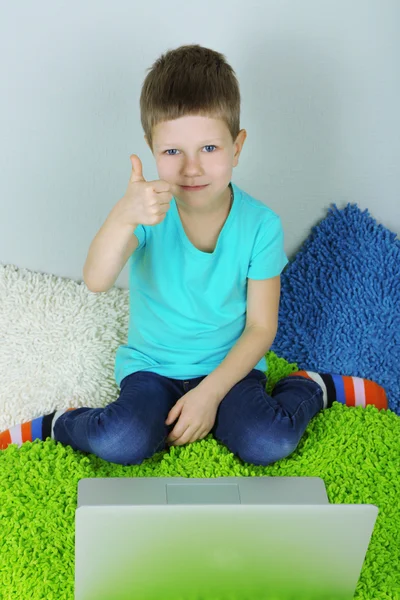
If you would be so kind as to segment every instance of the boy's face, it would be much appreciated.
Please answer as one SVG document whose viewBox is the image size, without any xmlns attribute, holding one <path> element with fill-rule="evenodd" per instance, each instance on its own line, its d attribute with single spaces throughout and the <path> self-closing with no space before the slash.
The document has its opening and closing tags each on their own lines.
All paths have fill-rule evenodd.
<svg viewBox="0 0 400 600">
<path fill-rule="evenodd" d="M 153 128 L 153 147 L 152 151 L 156 162 L 159 177 L 175 186 L 176 192 L 175 197 L 179 200 L 181 205 L 190 209 L 210 209 L 217 208 L 221 198 L 229 194 L 228 186 L 231 180 L 233 167 L 237 166 L 240 153 L 247 134 L 242 128 L 235 142 L 232 141 L 231 135 L 224 121 L 217 119 L 201 116 L 186 116 L 175 120 L 162 122 Z M 184 189 L 180 186 L 200 186 L 207 185 L 204 189 L 196 191 Z M 150 146 L 147 137 L 145 136 L 146 143 Z"/>
</svg>

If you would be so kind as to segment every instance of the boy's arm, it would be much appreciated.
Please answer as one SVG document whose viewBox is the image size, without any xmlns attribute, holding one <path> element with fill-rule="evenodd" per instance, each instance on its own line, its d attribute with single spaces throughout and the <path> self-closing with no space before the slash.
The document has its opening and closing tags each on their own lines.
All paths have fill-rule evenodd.
<svg viewBox="0 0 400 600">
<path fill-rule="evenodd" d="M 112 287 L 131 254 L 135 251 L 139 244 L 139 240 L 133 233 L 136 227 L 125 223 L 122 218 L 122 214 L 119 202 L 113 208 L 102 226 L 91 243 L 83 270 L 83 281 L 91 292 L 106 292 Z"/>
<path fill-rule="evenodd" d="M 219 404 L 234 385 L 247 376 L 267 352 L 271 346 L 276 336 L 278 325 L 278 319 L 280 296 L 280 275 L 272 278 L 263 280 L 248 280 L 246 324 L 244 331 L 220 365 L 205 378 L 201 382 L 198 387 L 215 400 Z"/>
</svg>

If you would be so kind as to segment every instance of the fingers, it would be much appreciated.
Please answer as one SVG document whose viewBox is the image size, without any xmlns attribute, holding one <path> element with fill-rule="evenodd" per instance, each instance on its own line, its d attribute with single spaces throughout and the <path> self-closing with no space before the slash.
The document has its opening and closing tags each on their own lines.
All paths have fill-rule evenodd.
<svg viewBox="0 0 400 600">
<path fill-rule="evenodd" d="M 203 429 L 199 428 L 194 431 L 189 426 L 182 435 L 176 439 L 171 441 L 170 445 L 178 446 L 179 445 L 184 445 L 188 443 L 192 443 L 200 439 L 202 439 L 209 433 L 203 433 Z"/>
</svg>

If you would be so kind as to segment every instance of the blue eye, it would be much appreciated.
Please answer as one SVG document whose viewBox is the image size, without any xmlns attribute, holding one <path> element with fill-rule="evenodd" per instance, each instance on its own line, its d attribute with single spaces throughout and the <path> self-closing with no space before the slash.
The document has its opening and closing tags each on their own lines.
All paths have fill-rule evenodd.
<svg viewBox="0 0 400 600">
<path fill-rule="evenodd" d="M 164 152 L 164 154 L 166 154 L 169 156 L 174 156 L 177 154 L 168 154 L 167 153 L 177 149 L 169 149 Z M 208 148 L 213 147 L 211 148 L 216 148 L 216 146 L 214 145 L 207 145 L 205 146 L 204 147 L 204 148 Z M 211 152 L 205 152 L 208 153 L 213 153 Z"/>
</svg>

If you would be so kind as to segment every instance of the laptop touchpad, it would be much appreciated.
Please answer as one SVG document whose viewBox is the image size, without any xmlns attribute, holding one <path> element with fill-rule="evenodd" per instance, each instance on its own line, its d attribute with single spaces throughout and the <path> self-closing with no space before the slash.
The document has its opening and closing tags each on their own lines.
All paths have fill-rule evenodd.
<svg viewBox="0 0 400 600">
<path fill-rule="evenodd" d="M 238 484 L 200 484 L 166 484 L 167 494 L 167 504 L 240 504 L 240 498 Z"/>
</svg>

